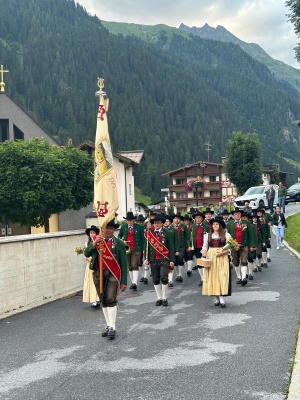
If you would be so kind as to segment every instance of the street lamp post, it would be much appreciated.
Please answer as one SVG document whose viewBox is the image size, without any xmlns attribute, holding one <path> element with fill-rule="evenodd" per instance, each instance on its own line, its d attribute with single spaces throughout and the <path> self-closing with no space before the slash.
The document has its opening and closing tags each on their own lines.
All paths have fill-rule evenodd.
<svg viewBox="0 0 300 400">
<path fill-rule="evenodd" d="M 195 172 L 195 177 L 197 176 L 196 171 L 198 168 L 202 168 L 202 178 L 204 181 L 204 169 L 206 166 L 206 165 L 203 161 L 201 162 L 200 162 L 193 164 L 193 168 Z M 198 197 L 198 188 L 197 184 L 195 188 L 196 202 L 196 206 L 197 208 L 199 204 Z"/>
</svg>

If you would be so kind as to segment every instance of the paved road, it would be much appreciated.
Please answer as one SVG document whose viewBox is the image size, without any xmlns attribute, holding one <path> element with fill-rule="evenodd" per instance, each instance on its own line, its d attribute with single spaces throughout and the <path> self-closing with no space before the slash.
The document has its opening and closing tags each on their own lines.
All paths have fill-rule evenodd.
<svg viewBox="0 0 300 400">
<path fill-rule="evenodd" d="M 213 306 L 211 298 L 202 296 L 199 290 L 197 273 L 185 278 L 183 283 L 176 285 L 169 295 L 169 307 L 155 307 L 155 295 L 152 284 L 140 286 L 136 296 L 128 291 L 120 299 L 117 326 L 118 336 L 113 342 L 99 336 L 105 325 L 101 311 L 92 309 L 82 302 L 80 295 L 64 300 L 60 300 L 28 312 L 0 321 L 1 356 L 0 361 L 0 399 L 7 400 L 72 400 L 81 399 L 180 400 L 184 399 L 235 400 L 253 399 L 274 400 L 284 399 L 300 312 L 299 301 L 300 268 L 298 260 L 285 249 L 278 251 L 273 244 L 270 267 L 255 275 L 254 280 L 243 288 L 237 285 L 233 275 L 233 295 L 227 299 L 227 309 Z M 299 209 L 299 205 L 288 205 L 287 214 Z"/>
</svg>

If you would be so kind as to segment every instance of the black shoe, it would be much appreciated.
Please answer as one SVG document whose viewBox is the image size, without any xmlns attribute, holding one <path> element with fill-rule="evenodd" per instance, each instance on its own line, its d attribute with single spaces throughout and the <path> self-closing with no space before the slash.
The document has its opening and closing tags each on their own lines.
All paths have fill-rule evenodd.
<svg viewBox="0 0 300 400">
<path fill-rule="evenodd" d="M 241 283 L 241 286 L 245 286 L 247 284 L 247 280 L 248 279 L 244 278 Z"/>
<path fill-rule="evenodd" d="M 148 284 L 148 279 L 146 278 L 144 278 L 144 284 Z"/>
<path fill-rule="evenodd" d="M 221 303 L 221 307 L 224 308 L 226 307 L 226 304 L 225 303 Z"/>
<path fill-rule="evenodd" d="M 249 280 L 253 280 L 253 275 L 250 274 L 249 276 Z"/>
<path fill-rule="evenodd" d="M 168 285 L 169 288 L 173 288 L 173 283 L 169 282 Z"/>
<path fill-rule="evenodd" d="M 164 299 L 162 302 L 163 307 L 164 306 L 168 306 L 168 302 L 167 299 Z"/>
<path fill-rule="evenodd" d="M 197 270 L 199 268 L 197 266 L 193 266 L 192 269 L 193 270 Z"/>
<path fill-rule="evenodd" d="M 264 268 L 268 268 L 268 264 L 266 263 L 264 263 Z"/>
<path fill-rule="evenodd" d="M 187 272 L 188 277 L 189 275 L 190 277 L 192 273 L 189 269 Z"/>
<path fill-rule="evenodd" d="M 157 300 L 155 305 L 158 306 L 162 306 L 163 304 L 163 300 Z"/>
<path fill-rule="evenodd" d="M 110 339 L 114 339 L 116 334 L 116 332 L 113 328 L 109 328 L 107 335 L 108 338 Z"/>
<path fill-rule="evenodd" d="M 258 266 L 258 271 L 261 272 L 262 270 L 261 266 Z"/>
<path fill-rule="evenodd" d="M 236 281 L 236 284 L 241 284 L 242 281 L 239 277 Z"/>
<path fill-rule="evenodd" d="M 104 333 L 103 331 L 101 335 L 103 336 L 101 337 L 107 337 L 109 329 L 108 325 L 105 329 Z"/>
<path fill-rule="evenodd" d="M 183 278 L 180 276 L 176 277 L 178 278 L 178 282 L 181 282 L 179 283 L 183 282 Z"/>
<path fill-rule="evenodd" d="M 95 309 L 95 308 L 99 308 L 100 306 L 100 302 L 95 302 L 91 304 L 91 307 Z"/>
<path fill-rule="evenodd" d="M 137 285 L 134 283 L 130 286 L 129 290 L 130 289 L 136 290 L 137 289 Z"/>
<path fill-rule="evenodd" d="M 214 304 L 215 306 L 219 306 L 220 304 L 220 302 L 219 301 L 215 301 Z"/>
<path fill-rule="evenodd" d="M 271 262 L 271 258 L 268 257 L 267 260 L 267 262 Z"/>
<path fill-rule="evenodd" d="M 178 275 L 175 279 L 176 282 L 179 282 L 180 281 L 180 277 Z"/>
<path fill-rule="evenodd" d="M 258 272 L 258 270 L 259 269 L 255 268 L 254 267 L 253 272 Z"/>
<path fill-rule="evenodd" d="M 200 288 L 203 284 L 202 280 L 201 280 L 198 286 L 200 286 Z"/>
<path fill-rule="evenodd" d="M 143 276 L 140 280 L 140 282 L 144 282 L 145 278 Z"/>
</svg>

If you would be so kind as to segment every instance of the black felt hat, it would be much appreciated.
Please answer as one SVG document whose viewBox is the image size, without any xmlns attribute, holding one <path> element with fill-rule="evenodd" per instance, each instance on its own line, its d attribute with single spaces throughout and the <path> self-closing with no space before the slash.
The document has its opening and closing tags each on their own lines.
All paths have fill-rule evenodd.
<svg viewBox="0 0 300 400">
<path fill-rule="evenodd" d="M 209 213 L 213 215 L 214 213 L 213 209 L 212 211 L 208 206 L 203 212 L 205 214 Z"/>
<path fill-rule="evenodd" d="M 218 217 L 215 218 L 213 218 L 209 221 L 211 225 L 211 227 L 214 222 L 215 222 L 222 226 L 224 230 L 226 228 L 226 224 L 225 224 L 224 220 Z"/>
<path fill-rule="evenodd" d="M 130 211 L 128 213 L 127 211 L 126 217 L 124 217 L 122 218 L 128 220 L 132 220 L 136 219 L 136 218 L 133 213 L 134 212 Z"/>
<path fill-rule="evenodd" d="M 146 218 L 141 214 L 139 214 L 136 220 L 137 221 L 142 221 L 142 222 L 146 220 Z"/>
<path fill-rule="evenodd" d="M 199 211 L 197 211 L 191 216 L 195 219 L 196 216 L 201 216 L 203 220 L 205 219 L 205 215 L 201 212 Z"/>
<path fill-rule="evenodd" d="M 158 221 L 162 221 L 160 222 L 164 223 L 166 218 L 165 217 L 164 215 L 160 214 L 156 214 L 153 220 L 153 222 Z"/>
<path fill-rule="evenodd" d="M 98 235 L 100 231 L 99 228 L 94 225 L 90 225 L 92 226 L 88 228 L 85 230 L 85 232 L 88 236 L 90 235 L 90 231 L 94 231 L 96 234 L 97 235 Z"/>
</svg>

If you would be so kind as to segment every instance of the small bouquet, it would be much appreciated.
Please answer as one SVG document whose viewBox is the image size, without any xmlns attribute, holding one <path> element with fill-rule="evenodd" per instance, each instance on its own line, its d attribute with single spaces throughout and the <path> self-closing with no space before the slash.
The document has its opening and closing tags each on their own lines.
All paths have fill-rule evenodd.
<svg viewBox="0 0 300 400">
<path fill-rule="evenodd" d="M 83 246 L 79 246 L 75 247 L 75 251 L 77 255 L 82 254 L 83 254 L 83 253 L 86 248 L 86 247 L 84 244 Z"/>
<path fill-rule="evenodd" d="M 234 250 L 237 251 L 239 250 L 240 246 L 235 240 L 234 238 L 230 237 L 225 245 L 222 249 L 222 251 L 228 249 Z"/>
</svg>

